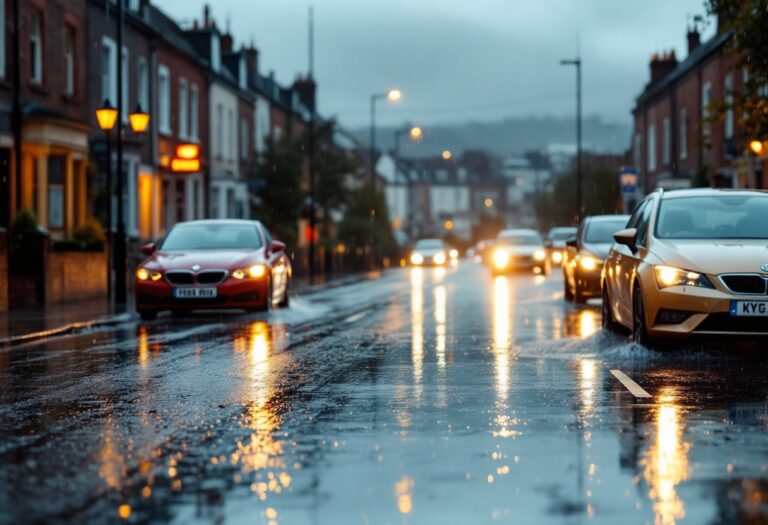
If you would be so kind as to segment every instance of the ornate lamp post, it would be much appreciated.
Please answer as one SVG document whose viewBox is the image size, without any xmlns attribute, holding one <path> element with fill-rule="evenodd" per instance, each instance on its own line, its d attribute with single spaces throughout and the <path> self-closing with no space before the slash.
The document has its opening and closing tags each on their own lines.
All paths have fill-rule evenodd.
<svg viewBox="0 0 768 525">
<path fill-rule="evenodd" d="M 107 162 L 106 163 L 106 228 L 108 245 L 107 266 L 107 283 L 108 297 L 111 301 L 112 295 L 112 237 L 111 233 L 112 227 L 112 184 L 111 133 L 115 126 L 117 118 L 117 110 L 111 105 L 109 100 L 105 100 L 100 108 L 96 109 L 96 115 L 99 127 L 105 133 Z"/>
</svg>

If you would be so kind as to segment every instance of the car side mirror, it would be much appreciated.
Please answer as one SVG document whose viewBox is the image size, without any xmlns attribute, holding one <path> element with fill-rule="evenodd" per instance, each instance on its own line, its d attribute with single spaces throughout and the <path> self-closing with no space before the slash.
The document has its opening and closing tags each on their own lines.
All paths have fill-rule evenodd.
<svg viewBox="0 0 768 525">
<path fill-rule="evenodd" d="M 141 251 L 144 254 L 148 255 L 152 255 L 156 250 L 156 244 L 154 243 L 149 243 L 142 246 Z"/>
<path fill-rule="evenodd" d="M 286 244 L 280 241 L 274 240 L 273 239 L 271 246 L 271 251 L 274 253 L 280 253 L 285 251 L 286 245 Z"/>
<path fill-rule="evenodd" d="M 633 228 L 629 228 L 616 232 L 613 236 L 616 243 L 629 247 L 634 254 L 637 250 L 636 242 L 637 238 L 637 229 Z"/>
<path fill-rule="evenodd" d="M 566 246 L 573 248 L 577 248 L 578 246 L 578 241 L 577 237 L 569 237 L 565 242 Z"/>
</svg>

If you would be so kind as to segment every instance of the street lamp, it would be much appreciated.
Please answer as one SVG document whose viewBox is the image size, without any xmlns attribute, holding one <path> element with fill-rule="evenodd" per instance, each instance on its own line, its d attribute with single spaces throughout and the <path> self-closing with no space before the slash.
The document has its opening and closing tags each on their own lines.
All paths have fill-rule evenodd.
<svg viewBox="0 0 768 525">
<path fill-rule="evenodd" d="M 375 109 L 377 101 L 386 99 L 393 103 L 398 102 L 402 97 L 402 92 L 398 89 L 390 89 L 389 91 L 383 94 L 375 94 L 371 95 L 370 104 L 370 115 L 371 119 L 370 134 L 370 173 L 371 183 L 375 186 L 375 138 Z"/>
<path fill-rule="evenodd" d="M 582 120 L 581 116 L 582 108 L 581 66 L 582 64 L 580 56 L 578 58 L 570 60 L 561 60 L 560 64 L 566 66 L 575 66 L 576 70 L 577 98 L 576 118 L 577 122 L 576 126 L 577 140 L 577 204 L 578 208 L 577 215 L 577 222 L 581 217 L 583 209 L 582 196 Z"/>
<path fill-rule="evenodd" d="M 423 129 L 417 126 L 407 126 L 403 128 L 395 130 L 394 142 L 395 152 L 395 183 L 397 183 L 399 172 L 398 166 L 400 139 L 402 135 L 407 133 L 410 139 L 415 142 L 420 142 L 423 136 Z M 406 197 L 406 208 L 405 213 L 408 223 L 406 227 L 410 236 L 411 230 L 412 214 L 410 210 L 411 207 L 410 196 Z M 403 177 L 406 179 L 404 182 L 407 183 L 407 177 Z"/>
<path fill-rule="evenodd" d="M 148 127 L 150 120 L 150 115 L 142 110 L 141 106 L 138 103 L 136 109 L 133 113 L 129 113 L 129 120 L 132 131 L 137 134 L 145 132 Z"/>
<path fill-rule="evenodd" d="M 755 155 L 759 156 L 763 153 L 764 149 L 764 145 L 762 141 L 756 140 L 752 140 L 749 145 L 750 149 Z"/>
<path fill-rule="evenodd" d="M 117 118 L 117 110 L 110 104 L 109 100 L 105 100 L 100 108 L 96 109 L 96 115 L 99 127 L 105 133 L 106 147 L 106 223 L 107 238 L 108 242 L 107 265 L 107 284 L 108 298 L 111 299 L 112 293 L 112 238 L 111 234 L 112 226 L 112 179 L 111 156 L 111 132 L 114 128 Z"/>
<path fill-rule="evenodd" d="M 449 150 L 444 150 L 441 155 L 442 158 L 447 161 L 448 160 L 450 160 L 453 156 L 452 152 Z"/>
</svg>

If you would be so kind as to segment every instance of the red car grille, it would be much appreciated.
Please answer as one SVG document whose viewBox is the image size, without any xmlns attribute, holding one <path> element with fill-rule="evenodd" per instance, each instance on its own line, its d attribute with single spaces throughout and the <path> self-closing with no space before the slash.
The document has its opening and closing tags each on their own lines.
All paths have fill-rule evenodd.
<svg viewBox="0 0 768 525">
<path fill-rule="evenodd" d="M 217 284 L 223 281 L 226 276 L 226 272 L 222 270 L 206 270 L 198 273 L 197 278 L 197 284 L 203 284 L 210 285 Z"/>
<path fill-rule="evenodd" d="M 184 270 L 186 271 L 170 271 L 166 272 L 166 277 L 169 283 L 176 285 L 190 285 L 194 284 L 194 275 L 192 272 Z"/>
<path fill-rule="evenodd" d="M 196 274 L 187 270 L 171 270 L 166 273 L 166 278 L 170 284 L 178 286 L 187 286 L 196 284 L 205 285 L 215 285 L 223 282 L 227 275 L 226 270 L 204 270 Z"/>
</svg>

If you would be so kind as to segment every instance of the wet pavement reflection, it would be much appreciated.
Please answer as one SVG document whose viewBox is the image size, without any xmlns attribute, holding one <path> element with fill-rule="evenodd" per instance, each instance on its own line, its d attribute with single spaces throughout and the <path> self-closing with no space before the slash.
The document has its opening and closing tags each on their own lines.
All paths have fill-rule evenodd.
<svg viewBox="0 0 768 525">
<path fill-rule="evenodd" d="M 653 352 L 601 331 L 599 306 L 563 303 L 559 276 L 514 275 L 493 277 L 480 265 L 464 262 L 448 268 L 408 268 L 391 272 L 380 279 L 294 299 L 292 309 L 263 315 L 203 314 L 76 335 L 0 350 L 0 523 L 421 523 L 425 522 L 606 523 L 755 523 L 768 521 L 768 387 L 764 380 L 768 368 L 760 348 L 696 347 L 677 352 Z M 635 400 L 610 371 L 623 370 L 651 394 L 651 400 Z"/>
</svg>

